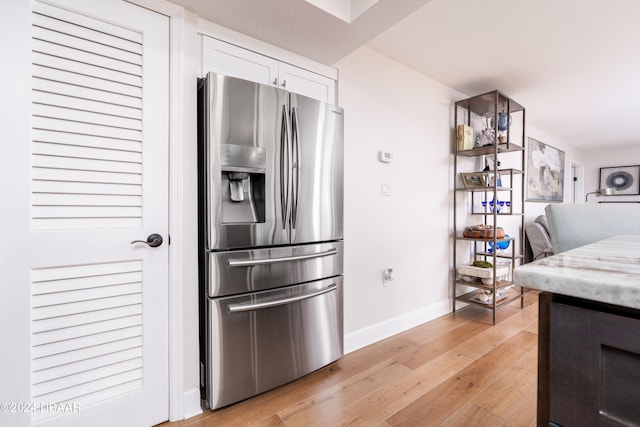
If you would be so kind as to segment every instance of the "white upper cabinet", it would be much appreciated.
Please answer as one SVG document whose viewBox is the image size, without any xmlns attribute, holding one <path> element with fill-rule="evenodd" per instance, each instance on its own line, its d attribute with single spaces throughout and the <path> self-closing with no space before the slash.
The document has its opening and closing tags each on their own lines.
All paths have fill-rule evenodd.
<svg viewBox="0 0 640 427">
<path fill-rule="evenodd" d="M 203 76 L 207 73 L 212 71 L 218 73 L 264 84 L 276 85 L 290 91 L 332 104 L 336 104 L 335 80 L 322 75 L 269 57 L 208 36 L 203 36 L 202 71 Z"/>
<path fill-rule="evenodd" d="M 278 72 L 278 84 L 282 87 L 293 92 L 330 103 L 335 105 L 335 81 L 329 78 L 298 67 L 286 63 L 280 62 Z"/>
<path fill-rule="evenodd" d="M 278 61 L 269 57 L 254 52 L 207 36 L 203 36 L 203 77 L 209 72 L 213 72 L 239 78 L 264 84 L 276 84 L 278 76 Z"/>
</svg>

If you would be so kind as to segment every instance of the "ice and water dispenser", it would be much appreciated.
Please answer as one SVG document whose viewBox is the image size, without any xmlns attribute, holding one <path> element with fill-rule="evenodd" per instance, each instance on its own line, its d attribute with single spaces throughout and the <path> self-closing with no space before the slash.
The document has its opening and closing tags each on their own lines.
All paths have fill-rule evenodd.
<svg viewBox="0 0 640 427">
<path fill-rule="evenodd" d="M 260 223 L 265 222 L 265 186 L 266 156 L 265 149 L 261 147 L 231 144 L 221 144 L 220 160 L 221 174 L 221 207 L 222 223 Z"/>
</svg>

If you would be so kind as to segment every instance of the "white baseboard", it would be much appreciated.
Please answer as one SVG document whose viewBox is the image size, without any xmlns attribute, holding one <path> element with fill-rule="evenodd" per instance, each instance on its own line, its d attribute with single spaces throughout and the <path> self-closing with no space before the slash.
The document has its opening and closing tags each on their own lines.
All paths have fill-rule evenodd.
<svg viewBox="0 0 640 427">
<path fill-rule="evenodd" d="M 346 354 L 391 336 L 407 330 L 424 323 L 451 312 L 451 301 L 448 299 L 429 306 L 367 327 L 344 335 L 344 353 Z"/>
<path fill-rule="evenodd" d="M 200 392 L 199 388 L 194 388 L 184 392 L 184 419 L 185 419 L 201 414 L 203 411 L 201 405 L 201 401 Z"/>
</svg>

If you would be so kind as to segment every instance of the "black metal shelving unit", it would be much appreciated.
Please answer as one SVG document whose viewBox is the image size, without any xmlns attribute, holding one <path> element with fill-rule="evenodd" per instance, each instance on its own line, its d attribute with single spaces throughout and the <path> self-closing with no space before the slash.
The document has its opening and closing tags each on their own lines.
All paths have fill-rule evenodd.
<svg viewBox="0 0 640 427">
<path fill-rule="evenodd" d="M 459 302 L 477 305 L 492 310 L 493 325 L 496 320 L 496 310 L 501 306 L 519 300 L 523 308 L 524 288 L 511 281 L 497 277 L 498 264 L 507 260 L 510 264 L 509 278 L 513 277 L 513 269 L 524 260 L 524 215 L 525 201 L 524 197 L 525 137 L 525 108 L 500 91 L 496 90 L 455 102 L 455 135 L 459 124 L 473 127 L 474 138 L 484 131 L 493 137 L 493 142 L 480 145 L 474 140 L 474 148 L 461 147 L 454 137 L 454 179 L 455 185 L 453 211 L 453 312 Z M 478 279 L 467 281 L 458 277 L 458 266 L 470 264 L 474 260 L 484 260 L 493 263 L 493 275 L 489 285 Z M 463 236 L 464 226 L 459 221 L 464 214 L 458 212 L 461 203 L 465 207 L 464 218 L 467 223 L 469 216 L 481 218 L 484 225 L 493 229 L 492 238 L 472 238 Z M 519 228 L 516 237 L 496 238 L 499 225 L 505 217 L 518 217 Z M 488 186 L 478 187 L 465 187 L 459 176 L 460 171 L 493 178 Z M 491 163 L 487 159 L 492 159 L 493 166 L 479 170 L 460 170 L 463 158 L 482 159 L 484 164 Z M 489 303 L 478 302 L 477 296 L 480 291 L 490 291 L 493 297 Z M 498 253 L 498 242 L 510 242 L 511 250 L 509 254 Z M 499 114 L 506 114 L 507 125 L 504 131 L 497 131 Z M 498 212 L 498 200 L 509 202 L 510 208 L 508 212 L 504 209 Z M 458 246 L 468 245 L 469 253 L 463 258 L 459 252 Z M 498 165 L 505 159 L 515 167 L 501 169 Z M 506 297 L 496 301 L 496 297 L 503 290 Z M 496 129 L 489 129 L 488 123 L 494 123 Z M 490 208 L 490 200 L 494 202 L 494 208 Z M 487 207 L 480 207 L 483 201 Z"/>
</svg>

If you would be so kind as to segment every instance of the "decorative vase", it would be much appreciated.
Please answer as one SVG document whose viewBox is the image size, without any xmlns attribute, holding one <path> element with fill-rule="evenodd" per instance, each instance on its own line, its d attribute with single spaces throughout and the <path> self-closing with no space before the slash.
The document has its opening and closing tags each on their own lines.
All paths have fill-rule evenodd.
<svg viewBox="0 0 640 427">
<path fill-rule="evenodd" d="M 506 111 L 498 113 L 497 128 L 498 131 L 506 131 L 508 127 L 512 124 L 512 115 L 507 115 Z M 490 128 L 495 130 L 495 116 L 490 116 L 488 122 Z"/>
</svg>

